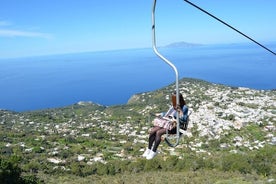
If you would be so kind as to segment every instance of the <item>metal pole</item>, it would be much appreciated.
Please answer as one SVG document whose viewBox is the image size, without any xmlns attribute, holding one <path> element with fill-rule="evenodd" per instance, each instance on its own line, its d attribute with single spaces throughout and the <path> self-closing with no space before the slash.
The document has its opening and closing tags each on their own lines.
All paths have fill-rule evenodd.
<svg viewBox="0 0 276 184">
<path fill-rule="evenodd" d="M 179 77 L 177 68 L 167 59 L 162 55 L 160 53 L 157 49 L 156 44 L 155 24 L 155 14 L 156 4 L 156 0 L 153 0 L 152 17 L 152 41 L 153 49 L 156 55 L 159 57 L 166 63 L 174 70 L 176 79 L 175 83 L 176 89 L 176 100 L 178 106 L 179 104 Z M 177 113 L 177 130 L 176 135 L 177 133 L 177 139 L 175 144 L 171 144 L 167 138 L 168 136 L 168 132 L 166 135 L 166 140 L 170 146 L 174 147 L 178 145 L 179 141 L 180 134 L 179 129 L 180 129 L 179 120 L 179 113 Z"/>
</svg>

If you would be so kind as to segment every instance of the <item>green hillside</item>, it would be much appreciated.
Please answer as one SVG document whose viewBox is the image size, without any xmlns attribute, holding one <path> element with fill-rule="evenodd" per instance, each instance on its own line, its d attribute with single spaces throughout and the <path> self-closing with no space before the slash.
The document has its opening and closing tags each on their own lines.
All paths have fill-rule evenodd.
<svg viewBox="0 0 276 184">
<path fill-rule="evenodd" d="M 256 90 L 244 88 L 237 88 L 209 83 L 205 81 L 184 78 L 180 82 L 179 87 L 189 107 L 191 114 L 188 130 L 183 134 L 177 147 L 171 148 L 163 141 L 159 147 L 157 157 L 149 161 L 140 157 L 147 145 L 148 130 L 151 126 L 151 113 L 166 111 L 170 103 L 170 95 L 175 88 L 174 84 L 155 91 L 133 95 L 125 105 L 111 106 L 107 107 L 89 102 L 79 102 L 68 107 L 18 113 L 4 110 L 0 110 L 0 142 L 1 154 L 0 183 L 138 183 L 276 183 L 276 95 L 276 91 L 270 90 Z"/>
</svg>

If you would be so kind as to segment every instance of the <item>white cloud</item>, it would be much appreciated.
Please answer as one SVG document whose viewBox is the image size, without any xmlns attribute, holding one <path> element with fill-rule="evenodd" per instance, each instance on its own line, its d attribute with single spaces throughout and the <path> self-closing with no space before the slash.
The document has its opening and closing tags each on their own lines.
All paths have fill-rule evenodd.
<svg viewBox="0 0 276 184">
<path fill-rule="evenodd" d="M 33 31 L 27 31 L 15 29 L 11 28 L 11 27 L 13 24 L 9 21 L 4 20 L 0 20 L 0 37 L 28 37 L 37 38 L 50 39 L 54 37 L 50 34 L 41 32 Z"/>
<path fill-rule="evenodd" d="M 0 26 L 7 26 L 12 25 L 10 22 L 6 21 L 1 21 L 0 19 Z"/>
<path fill-rule="evenodd" d="M 35 37 L 40 38 L 51 39 L 52 37 L 52 35 L 45 33 L 37 32 L 23 31 L 19 30 L 5 29 L 0 29 L 0 37 Z M 1 25 L 1 21 L 0 23 Z"/>
</svg>

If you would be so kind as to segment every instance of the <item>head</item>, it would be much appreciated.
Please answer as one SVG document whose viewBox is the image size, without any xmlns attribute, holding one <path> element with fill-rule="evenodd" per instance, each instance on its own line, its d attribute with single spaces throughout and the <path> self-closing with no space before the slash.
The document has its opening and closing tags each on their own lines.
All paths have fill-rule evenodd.
<svg viewBox="0 0 276 184">
<path fill-rule="evenodd" d="M 185 104 L 186 106 L 186 103 L 181 93 L 179 93 L 179 105 L 182 109 Z M 177 104 L 176 103 L 176 93 L 175 91 L 172 95 L 172 103 L 174 108 L 176 108 Z"/>
</svg>

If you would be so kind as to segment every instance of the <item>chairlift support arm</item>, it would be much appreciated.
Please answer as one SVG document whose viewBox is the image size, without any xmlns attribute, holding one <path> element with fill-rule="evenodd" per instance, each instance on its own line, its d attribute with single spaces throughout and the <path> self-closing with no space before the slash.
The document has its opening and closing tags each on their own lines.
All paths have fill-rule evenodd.
<svg viewBox="0 0 276 184">
<path fill-rule="evenodd" d="M 155 15 L 156 1 L 158 0 L 154 0 L 153 2 L 152 15 L 152 41 L 153 49 L 157 56 L 159 57 L 173 69 L 175 73 L 175 78 L 176 78 L 175 82 L 176 90 L 176 102 L 178 106 L 179 104 L 179 76 L 178 71 L 174 64 L 171 62 L 161 54 L 158 50 L 156 46 L 156 42 L 155 25 Z M 167 130 L 166 137 L 166 142 L 167 142 L 169 146 L 174 147 L 178 145 L 179 143 L 180 133 L 179 128 L 180 130 L 179 119 L 179 114 L 177 111 L 177 126 L 176 137 L 176 141 L 173 145 L 168 139 L 168 132 Z"/>
</svg>

